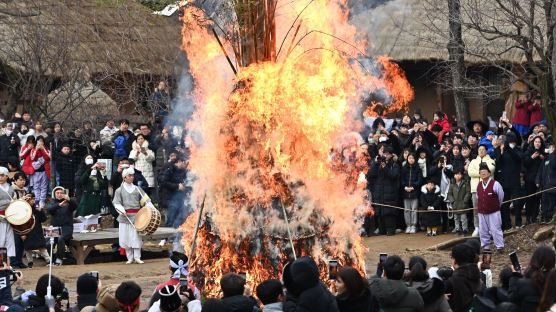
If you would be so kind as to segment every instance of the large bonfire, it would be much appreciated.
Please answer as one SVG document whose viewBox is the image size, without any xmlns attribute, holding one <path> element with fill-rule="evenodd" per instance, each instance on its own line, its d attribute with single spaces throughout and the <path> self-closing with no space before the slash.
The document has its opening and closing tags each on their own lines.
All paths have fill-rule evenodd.
<svg viewBox="0 0 556 312">
<path fill-rule="evenodd" d="M 204 206 L 194 257 L 191 261 L 192 270 L 204 272 L 206 291 L 216 295 L 220 278 L 226 272 L 247 272 L 247 280 L 255 285 L 265 279 L 279 277 L 284 264 L 296 256 L 311 255 L 318 262 L 323 278 L 327 271 L 327 260 L 338 260 L 340 265 L 351 265 L 364 272 L 364 251 L 359 234 L 362 216 L 370 211 L 360 176 L 367 168 L 357 131 L 362 130 L 361 113 L 368 107 L 363 100 L 376 90 L 386 91 L 392 99 L 386 111 L 403 110 L 414 94 L 402 71 L 385 56 L 371 61 L 360 51 L 365 51 L 367 43 L 347 21 L 346 0 L 313 0 L 278 3 L 274 0 L 237 0 L 211 3 L 190 3 L 183 6 L 183 47 L 189 59 L 194 88 L 190 95 L 195 101 L 195 112 L 188 126 L 191 146 L 190 172 L 195 177 L 191 204 L 196 210 L 182 227 L 185 250 L 189 253 L 202 201 Z M 289 220 L 293 245 L 289 241 L 285 217 Z M 358 161 L 348 161 L 352 152 Z"/>
</svg>

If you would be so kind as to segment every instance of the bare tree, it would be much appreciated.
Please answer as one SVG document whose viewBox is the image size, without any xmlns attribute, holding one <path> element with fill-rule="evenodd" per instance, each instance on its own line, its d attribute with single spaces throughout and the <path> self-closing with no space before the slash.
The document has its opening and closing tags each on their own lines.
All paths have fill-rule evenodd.
<svg viewBox="0 0 556 312">
<path fill-rule="evenodd" d="M 464 100 L 466 70 L 464 56 L 464 44 L 462 36 L 462 26 L 461 15 L 460 0 L 448 0 L 449 16 L 449 29 L 450 39 L 448 45 L 449 58 L 450 62 L 449 63 L 452 81 L 454 100 L 456 110 L 458 126 L 464 127 L 469 120 L 469 109 Z"/>
<path fill-rule="evenodd" d="M 115 101 L 106 103 L 116 103 L 115 112 L 120 107 L 126 107 L 130 110 L 145 103 L 159 81 L 173 77 L 175 64 L 179 51 L 180 36 L 179 23 L 167 18 L 153 15 L 140 5 L 131 0 L 98 4 L 77 0 L 24 0 L 17 2 L 11 2 L 0 5 L 0 10 L 13 12 L 0 19 L 0 64 L 6 74 L 3 84 L 9 89 L 8 114 L 21 104 L 41 118 L 71 121 L 72 114 L 79 111 L 90 117 L 107 112 L 101 112 L 90 103 L 98 100 L 104 92 Z M 27 12 L 27 18 L 16 12 Z"/>
<path fill-rule="evenodd" d="M 508 81 L 507 86 L 511 86 L 515 82 L 520 81 L 527 84 L 529 88 L 541 94 L 544 103 L 543 107 L 544 113 L 552 129 L 556 129 L 556 110 L 555 87 L 553 83 L 554 60 L 554 27 L 556 23 L 556 11 L 554 1 L 546 0 L 495 0 L 491 1 L 471 0 L 450 0 L 446 2 L 441 0 L 423 0 L 421 8 L 425 13 L 422 24 L 433 35 L 423 39 L 442 47 L 444 42 L 449 42 L 450 62 L 462 52 L 480 66 L 494 68 L 503 74 Z M 477 87 L 468 73 L 465 82 L 466 92 Z M 458 90 L 461 84 L 457 79 L 452 81 L 457 104 L 458 102 Z M 461 23 L 461 42 L 457 35 L 457 23 Z M 451 71 L 461 77 L 461 69 Z M 461 5 L 458 11 L 456 1 Z M 466 113 L 458 111 L 458 115 Z"/>
</svg>

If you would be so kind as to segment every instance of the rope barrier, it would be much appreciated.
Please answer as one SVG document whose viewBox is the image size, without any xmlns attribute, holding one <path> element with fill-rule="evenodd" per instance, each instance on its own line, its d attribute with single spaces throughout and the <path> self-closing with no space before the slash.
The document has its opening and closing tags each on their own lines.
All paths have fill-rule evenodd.
<svg viewBox="0 0 556 312">
<path fill-rule="evenodd" d="M 467 208 L 455 210 L 450 209 L 446 210 L 447 209 L 439 210 L 414 210 L 403 207 L 374 202 L 370 202 L 371 205 L 376 206 L 381 206 L 401 210 L 415 212 L 424 213 L 422 212 L 429 213 L 442 212 L 457 213 L 475 210 L 478 208 L 470 207 L 472 208 Z M 524 199 L 535 196 L 542 193 L 552 190 L 556 189 L 556 186 L 550 188 L 533 193 L 532 194 L 504 201 L 501 203 L 503 204 Z"/>
</svg>

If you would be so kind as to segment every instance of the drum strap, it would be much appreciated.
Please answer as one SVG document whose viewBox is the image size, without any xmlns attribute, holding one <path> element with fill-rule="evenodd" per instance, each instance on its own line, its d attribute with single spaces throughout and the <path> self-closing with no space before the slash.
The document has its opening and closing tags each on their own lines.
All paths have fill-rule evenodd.
<svg viewBox="0 0 556 312">
<path fill-rule="evenodd" d="M 138 213 L 139 209 L 128 209 L 130 210 L 126 209 L 126 213 Z"/>
</svg>

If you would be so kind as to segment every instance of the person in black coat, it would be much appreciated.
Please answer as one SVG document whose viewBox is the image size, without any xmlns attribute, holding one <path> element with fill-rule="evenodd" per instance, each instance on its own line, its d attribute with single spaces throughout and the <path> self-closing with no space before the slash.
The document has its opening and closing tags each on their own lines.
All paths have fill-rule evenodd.
<svg viewBox="0 0 556 312">
<path fill-rule="evenodd" d="M 27 305 L 25 309 L 26 312 L 50 312 L 48 305 L 45 301 L 45 297 L 47 294 L 47 289 L 49 281 L 49 274 L 45 274 L 40 277 L 37 282 L 35 291 L 36 295 L 29 295 Z M 55 301 L 59 301 L 61 296 L 65 289 L 65 285 L 59 278 L 52 274 L 51 279 L 51 294 Z M 63 310 L 55 304 L 54 308 L 55 312 L 63 312 Z"/>
<path fill-rule="evenodd" d="M 124 169 L 128 168 L 133 165 L 130 159 L 124 157 L 119 161 L 118 166 L 116 172 L 113 173 L 111 178 L 110 183 L 113 189 L 116 189 L 120 187 L 123 181 L 121 174 Z M 134 168 L 134 177 L 133 184 L 137 185 L 147 193 L 148 187 L 148 183 L 140 170 Z"/>
<path fill-rule="evenodd" d="M 484 286 L 481 279 L 481 273 L 478 267 L 476 251 L 469 244 L 461 243 L 452 248 L 452 265 L 454 269 L 452 276 L 445 281 L 446 290 L 446 294 L 449 294 L 448 298 L 448 302 L 453 312 L 468 312 L 472 304 L 475 295 L 483 293 Z"/>
<path fill-rule="evenodd" d="M 32 250 L 39 250 L 41 254 L 44 258 L 47 263 L 51 262 L 50 261 L 50 257 L 46 248 L 46 242 L 43 231 L 42 223 L 47 221 L 45 210 L 35 203 L 34 193 L 28 193 L 29 199 L 26 201 L 31 205 L 34 218 L 35 222 L 35 225 L 31 231 L 32 232 L 20 237 L 23 241 L 24 249 L 26 258 L 28 262 L 27 265 L 29 268 L 33 267 L 33 263 Z"/>
<path fill-rule="evenodd" d="M 57 240 L 56 245 L 57 243 L 56 260 L 55 265 L 61 265 L 65 250 L 65 245 L 69 245 L 70 240 L 72 239 L 73 227 L 73 216 L 74 212 L 77 208 L 77 203 L 70 198 L 63 187 L 58 186 L 53 189 L 52 195 L 54 200 L 48 205 L 47 209 L 48 213 L 52 215 L 51 221 L 51 225 L 57 227 L 61 227 L 62 231 L 61 235 Z"/>
<path fill-rule="evenodd" d="M 396 224 L 396 217 L 397 209 L 379 205 L 381 204 L 398 205 L 400 169 L 399 164 L 393 160 L 392 148 L 388 146 L 383 146 L 382 151 L 383 155 L 377 156 L 370 168 L 367 175 L 368 187 L 372 194 L 372 201 L 377 204 L 373 206 L 378 225 L 380 235 L 394 235 Z"/>
<path fill-rule="evenodd" d="M 539 168 L 539 170 L 535 179 L 536 185 L 540 190 L 548 190 L 542 193 L 541 218 L 541 223 L 549 223 L 554 214 L 554 207 L 556 204 L 556 189 L 549 190 L 550 189 L 556 186 L 556 153 L 554 153 L 554 144 L 550 144 L 549 148 L 549 152 L 544 161 Z"/>
<path fill-rule="evenodd" d="M 417 229 L 417 212 L 419 205 L 419 191 L 422 184 L 423 176 L 420 168 L 417 162 L 415 154 L 411 153 L 408 156 L 407 163 L 402 168 L 401 178 L 402 196 L 404 203 L 404 208 L 414 210 L 412 211 L 404 211 L 404 217 L 407 228 L 406 231 L 407 234 L 414 234 Z"/>
<path fill-rule="evenodd" d="M 305 256 L 299 258 L 293 262 L 288 263 L 284 268 L 282 279 L 287 292 L 286 297 L 286 301 L 283 306 L 283 312 L 289 312 L 303 311 L 306 312 L 339 312 L 336 299 L 325 286 L 319 281 L 319 270 L 314 260 L 310 257 Z"/>
<path fill-rule="evenodd" d="M 172 165 L 170 162 L 168 168 L 165 170 L 161 179 L 161 186 L 166 190 L 168 199 L 168 209 L 166 217 L 166 227 L 172 227 L 176 228 L 185 222 L 188 211 L 184 208 L 186 198 L 191 191 L 191 188 L 186 185 L 186 181 L 187 173 L 186 169 L 187 163 L 181 154 Z"/>
<path fill-rule="evenodd" d="M 516 304 L 520 307 L 520 311 L 526 312 L 531 311 L 536 311 L 540 301 L 544 287 L 546 277 L 549 271 L 555 267 L 556 256 L 553 249 L 547 246 L 541 246 L 536 249 L 532 256 L 529 264 L 525 271 L 525 275 L 524 276 L 512 266 L 513 275 L 510 279 L 509 286 L 509 294 L 512 302 Z"/>
<path fill-rule="evenodd" d="M 250 293 L 246 293 L 245 283 L 245 279 L 237 274 L 233 273 L 227 273 L 221 279 L 220 283 L 223 295 L 221 301 L 227 307 L 227 311 L 232 312 L 260 312 L 259 304 L 256 299 L 252 297 Z"/>
<path fill-rule="evenodd" d="M 538 191 L 538 189 L 535 182 L 536 176 L 545 159 L 546 155 L 544 151 L 544 143 L 541 137 L 538 136 L 534 138 L 532 143 L 524 154 L 522 164 L 522 171 L 524 176 L 526 195 L 530 195 Z M 537 222 L 537 218 L 539 211 L 539 205 L 540 195 L 532 196 L 526 199 L 526 225 Z"/>
<path fill-rule="evenodd" d="M 16 133 L 13 130 L 12 124 L 8 123 L 5 130 L 5 134 L 0 136 L 0 162 L 18 161 L 19 159 L 20 140 Z"/>
<path fill-rule="evenodd" d="M 442 206 L 442 201 L 440 195 L 440 188 L 435 184 L 434 180 L 429 178 L 426 183 L 426 184 L 421 187 L 420 203 L 419 210 L 424 211 L 429 211 L 440 210 Z M 421 219 L 422 225 L 427 228 L 426 236 L 436 236 L 438 228 L 441 224 L 441 216 L 440 212 L 422 212 L 421 215 Z"/>
<path fill-rule="evenodd" d="M 68 143 L 63 143 L 63 146 L 55 161 L 56 165 L 56 170 L 59 175 L 59 185 L 63 187 L 69 191 L 69 195 L 72 196 L 74 195 L 75 187 L 75 181 L 74 181 L 76 170 L 76 164 L 73 158 L 70 154 L 71 150 L 71 145 Z"/>
<path fill-rule="evenodd" d="M 372 295 L 368 281 L 360 275 L 360 274 L 356 269 L 349 267 L 344 267 L 338 271 L 336 278 L 336 288 L 338 292 L 336 299 L 338 306 L 340 312 L 349 312 L 353 311 L 368 312 L 376 312 L 380 311 L 380 305 L 376 297 Z"/>
<path fill-rule="evenodd" d="M 522 153 L 517 144 L 517 139 L 513 132 L 508 132 L 506 136 L 506 142 L 500 137 L 497 142 L 492 143 L 496 146 L 495 155 L 496 169 L 494 179 L 501 182 L 504 192 L 504 201 L 507 201 L 518 196 L 521 188 L 520 179 Z M 511 229 L 512 225 L 510 214 L 510 204 L 509 202 L 502 205 L 500 209 L 502 221 L 502 231 Z M 519 228 L 522 224 L 522 216 L 521 207 L 518 202 L 513 202 L 513 208 L 515 216 L 515 226 Z"/>
</svg>

